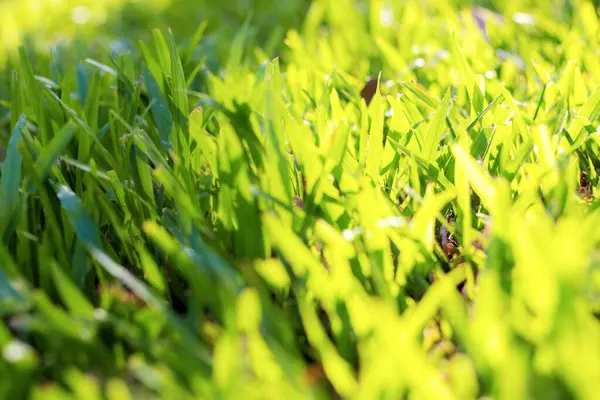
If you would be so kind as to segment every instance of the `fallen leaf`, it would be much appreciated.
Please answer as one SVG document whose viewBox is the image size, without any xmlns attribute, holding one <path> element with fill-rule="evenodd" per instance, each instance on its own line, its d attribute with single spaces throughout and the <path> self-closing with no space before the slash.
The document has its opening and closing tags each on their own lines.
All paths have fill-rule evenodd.
<svg viewBox="0 0 600 400">
<path fill-rule="evenodd" d="M 378 82 L 377 78 L 371 78 L 366 84 L 363 88 L 360 93 L 361 98 L 365 100 L 367 105 L 369 105 L 377 91 L 377 88 Z"/>
</svg>

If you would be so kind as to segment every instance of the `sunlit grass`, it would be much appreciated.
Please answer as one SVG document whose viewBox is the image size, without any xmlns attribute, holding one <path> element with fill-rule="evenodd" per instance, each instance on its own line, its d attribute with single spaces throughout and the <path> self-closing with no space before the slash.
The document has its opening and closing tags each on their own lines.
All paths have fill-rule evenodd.
<svg viewBox="0 0 600 400">
<path fill-rule="evenodd" d="M 600 389 L 600 203 L 598 199 L 600 90 L 599 19 L 592 2 L 496 3 L 497 12 L 439 1 L 363 2 L 332 0 L 312 3 L 301 27 L 287 26 L 284 34 L 260 35 L 283 8 L 241 25 L 233 39 L 217 43 L 224 60 L 208 69 L 211 38 L 223 29 L 201 24 L 190 37 L 178 37 L 178 29 L 149 31 L 153 40 L 132 41 L 131 51 L 95 56 L 87 55 L 84 40 L 50 56 L 21 46 L 12 66 L 1 73 L 7 89 L 0 111 L 1 146 L 7 150 L 0 177 L 0 349 L 0 398 L 215 398 L 500 399 L 595 398 Z"/>
</svg>

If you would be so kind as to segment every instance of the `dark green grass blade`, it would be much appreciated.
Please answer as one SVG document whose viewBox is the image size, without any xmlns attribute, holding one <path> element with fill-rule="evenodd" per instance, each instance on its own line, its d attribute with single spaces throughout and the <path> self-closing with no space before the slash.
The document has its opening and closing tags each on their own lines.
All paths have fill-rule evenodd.
<svg viewBox="0 0 600 400">
<path fill-rule="evenodd" d="M 13 220 L 15 211 L 17 210 L 20 196 L 19 191 L 22 173 L 21 169 L 22 165 L 22 159 L 19 148 L 22 138 L 22 133 L 25 128 L 26 119 L 25 115 L 21 115 L 15 126 L 10 140 L 8 145 L 6 158 L 2 167 L 2 177 L 0 183 L 0 237 L 4 236 L 6 231 Z"/>
</svg>

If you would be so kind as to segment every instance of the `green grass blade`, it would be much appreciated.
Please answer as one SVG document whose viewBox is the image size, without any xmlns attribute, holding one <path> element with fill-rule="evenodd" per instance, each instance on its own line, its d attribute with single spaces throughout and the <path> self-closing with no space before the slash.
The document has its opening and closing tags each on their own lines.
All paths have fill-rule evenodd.
<svg viewBox="0 0 600 400">
<path fill-rule="evenodd" d="M 54 281 L 62 300 L 67 306 L 70 312 L 74 315 L 81 317 L 93 318 L 94 310 L 92 304 L 88 302 L 87 298 L 80 292 L 73 282 L 56 262 L 51 262 L 49 266 L 51 270 Z"/>
<path fill-rule="evenodd" d="M 189 108 L 186 79 L 185 78 L 182 64 L 179 55 L 173 34 L 169 30 L 169 49 L 171 62 L 172 96 L 172 100 L 175 114 L 174 119 L 177 135 L 176 139 L 171 142 L 174 142 L 176 154 L 180 155 L 186 163 L 189 157 L 188 128 L 188 120 Z"/>
<path fill-rule="evenodd" d="M 19 203 L 19 190 L 21 183 L 22 169 L 22 158 L 19 152 L 19 147 L 22 137 L 22 133 L 25 128 L 26 116 L 22 114 L 14 128 L 14 130 L 8 145 L 6 159 L 2 167 L 2 178 L 0 182 L 0 237 L 5 233 L 13 218 Z"/>
<path fill-rule="evenodd" d="M 446 127 L 446 118 L 448 110 L 450 98 L 450 92 L 447 91 L 442 101 L 436 110 L 435 115 L 428 131 L 425 141 L 422 154 L 425 161 L 431 163 L 435 161 L 437 157 L 437 150 Z"/>
<path fill-rule="evenodd" d="M 70 142 L 77 133 L 77 129 L 76 125 L 72 123 L 67 123 L 50 142 L 48 145 L 43 148 L 36 162 L 35 168 L 38 175 L 43 181 L 52 167 L 59 159 Z"/>
<path fill-rule="evenodd" d="M 381 159 L 383 154 L 384 124 L 384 101 L 379 92 L 378 88 L 370 106 L 371 125 L 369 131 L 369 135 L 366 166 L 366 173 L 375 178 L 379 175 L 379 167 L 381 163 Z"/>
</svg>

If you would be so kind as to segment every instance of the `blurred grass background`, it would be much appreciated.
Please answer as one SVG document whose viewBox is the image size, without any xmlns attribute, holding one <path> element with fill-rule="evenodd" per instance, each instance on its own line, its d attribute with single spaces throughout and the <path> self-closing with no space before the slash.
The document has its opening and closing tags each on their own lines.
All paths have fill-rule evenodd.
<svg viewBox="0 0 600 400">
<path fill-rule="evenodd" d="M 280 43 L 283 35 L 290 29 L 297 29 L 304 22 L 311 0 L 292 0 L 281 2 L 265 0 L 226 0 L 217 2 L 205 0 L 107 0 L 103 1 L 85 0 L 0 0 L 0 14 L 3 23 L 0 27 L 0 57 L 5 57 L 25 40 L 47 47 L 76 36 L 101 40 L 111 39 L 132 40 L 147 39 L 151 28 L 173 27 L 180 38 L 188 37 L 201 22 L 208 21 L 208 32 L 214 34 L 213 40 L 218 41 L 217 50 L 221 56 L 226 54 L 226 43 L 230 42 L 240 27 L 248 18 L 252 18 L 251 40 L 256 40 L 256 44 L 263 45 L 268 42 Z M 449 0 L 447 6 L 453 9 L 479 6 L 508 15 L 518 12 L 540 14 L 560 22 L 568 21 L 573 13 L 572 0 L 552 0 L 541 2 L 530 0 Z M 354 6 L 366 12 L 369 2 L 365 0 L 356 0 L 344 4 L 344 6 Z M 380 1 L 386 9 L 399 9 L 403 7 L 402 2 Z M 436 2 L 423 0 L 423 4 L 436 8 Z M 331 11 L 343 14 L 343 7 Z M 593 4 L 597 7 L 598 1 L 593 0 Z"/>
<path fill-rule="evenodd" d="M 208 22 L 208 35 L 215 42 L 214 51 L 222 56 L 226 54 L 227 45 L 248 18 L 252 18 L 252 30 L 249 38 L 257 43 L 263 44 L 269 41 L 280 42 L 287 29 L 296 28 L 301 24 L 309 4 L 308 0 L 296 0 L 281 2 L 274 2 L 267 0 L 229 0 L 216 2 L 205 0 L 192 1 L 186 0 L 108 0 L 104 1 L 84 0 L 1 0 L 0 5 L 0 14 L 3 22 L 0 28 L 0 57 L 7 57 L 7 53 L 15 50 L 18 44 L 27 41 L 47 49 L 74 37 L 100 43 L 107 40 L 122 40 L 127 42 L 148 39 L 152 28 L 164 29 L 168 27 L 173 27 L 178 36 L 184 38 L 192 34 L 201 22 Z"/>
<path fill-rule="evenodd" d="M 544 399 L 593 399 L 600 389 L 600 212 L 599 179 L 600 51 L 597 1 L 298 0 L 138 1 L 0 0 L 0 148 L 9 148 L 0 183 L 0 348 L 0 395 L 9 398 L 222 398 L 275 398 Z M 367 78 L 382 75 L 382 94 L 367 105 L 359 94 Z"/>
</svg>

